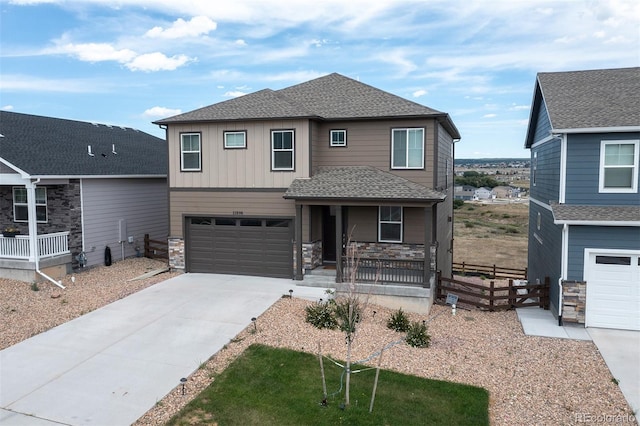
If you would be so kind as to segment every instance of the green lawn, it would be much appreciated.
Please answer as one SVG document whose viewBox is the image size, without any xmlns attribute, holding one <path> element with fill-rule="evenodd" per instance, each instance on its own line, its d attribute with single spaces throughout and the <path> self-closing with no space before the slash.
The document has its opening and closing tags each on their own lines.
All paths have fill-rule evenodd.
<svg viewBox="0 0 640 426">
<path fill-rule="evenodd" d="M 375 375 L 375 369 L 352 374 L 351 385 L 351 406 L 341 409 L 341 404 L 344 400 L 344 391 L 331 395 L 340 389 L 341 368 L 325 359 L 324 365 L 329 397 L 327 407 L 321 406 L 322 396 L 322 384 L 318 358 L 311 354 L 253 344 L 236 360 L 207 388 L 170 421 L 170 425 L 218 424 L 222 425 L 424 425 L 488 425 L 488 392 L 482 388 L 414 377 L 385 370 L 380 371 L 373 413 L 368 412 Z M 353 370 L 367 367 L 355 366 Z"/>
</svg>

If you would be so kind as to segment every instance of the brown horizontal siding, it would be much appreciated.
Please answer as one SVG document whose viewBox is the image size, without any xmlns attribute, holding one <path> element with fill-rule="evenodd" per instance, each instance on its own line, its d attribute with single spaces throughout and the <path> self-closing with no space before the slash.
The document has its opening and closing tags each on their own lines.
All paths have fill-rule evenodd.
<svg viewBox="0 0 640 426">
<path fill-rule="evenodd" d="M 434 121 L 430 119 L 416 119 L 412 120 L 346 121 L 316 123 L 314 127 L 312 146 L 312 169 L 316 171 L 318 167 L 333 166 L 368 165 L 403 177 L 428 187 L 433 187 L 433 171 L 431 166 L 434 162 Z M 392 170 L 390 162 L 391 156 L 391 128 L 420 127 L 425 128 L 425 170 Z M 347 133 L 347 147 L 329 147 L 329 132 L 335 129 L 345 129 Z"/>
<path fill-rule="evenodd" d="M 361 242 L 376 242 L 378 239 L 378 207 L 350 207 L 348 210 L 348 229 L 351 234 L 351 240 Z M 413 244 L 413 243 L 420 244 L 424 243 L 424 228 L 425 214 L 423 208 L 409 208 L 405 207 L 403 210 L 403 242 Z"/>
<path fill-rule="evenodd" d="M 261 191 L 251 192 L 231 192 L 227 191 L 219 192 L 210 190 L 206 191 L 169 191 L 170 204 L 170 235 L 174 237 L 183 237 L 183 216 L 227 216 L 282 217 L 295 218 L 295 202 L 281 198 L 284 192 Z"/>
</svg>

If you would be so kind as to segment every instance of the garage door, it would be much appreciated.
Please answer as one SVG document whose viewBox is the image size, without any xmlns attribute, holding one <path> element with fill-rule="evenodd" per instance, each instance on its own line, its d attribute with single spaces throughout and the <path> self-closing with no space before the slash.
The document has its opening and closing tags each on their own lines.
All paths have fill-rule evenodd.
<svg viewBox="0 0 640 426">
<path fill-rule="evenodd" d="M 249 275 L 288 278 L 292 278 L 293 252 L 293 231 L 292 220 L 264 218 L 235 218 L 191 217 L 186 219 L 186 248 L 187 271 L 196 272 Z"/>
<path fill-rule="evenodd" d="M 616 252 L 589 252 L 585 264 L 586 298 L 586 325 L 590 327 L 596 327 L 633 330 L 640 330 L 640 252 Z"/>
</svg>

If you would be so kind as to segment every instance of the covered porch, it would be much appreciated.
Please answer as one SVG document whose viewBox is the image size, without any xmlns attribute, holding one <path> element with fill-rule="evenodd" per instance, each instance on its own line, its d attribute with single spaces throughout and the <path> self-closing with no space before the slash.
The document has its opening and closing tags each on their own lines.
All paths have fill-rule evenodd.
<svg viewBox="0 0 640 426">
<path fill-rule="evenodd" d="M 444 200 L 444 195 L 403 178 L 368 166 L 321 168 L 311 179 L 295 179 L 283 197 L 295 200 L 296 207 L 295 252 L 295 266 L 294 279 L 302 280 L 320 266 L 335 271 L 335 284 L 356 282 L 360 284 L 422 288 L 434 288 L 437 270 L 436 251 L 437 204 Z M 384 229 L 383 216 L 391 210 L 397 217 L 389 219 L 390 227 Z M 392 238 L 386 232 L 397 233 Z"/>
<path fill-rule="evenodd" d="M 13 279 L 26 282 L 42 281 L 48 277 L 58 278 L 70 272 L 72 256 L 68 246 L 69 231 L 57 233 L 38 235 L 36 239 L 37 260 L 32 247 L 30 235 L 18 235 L 11 237 L 0 235 L 0 278 Z"/>
</svg>

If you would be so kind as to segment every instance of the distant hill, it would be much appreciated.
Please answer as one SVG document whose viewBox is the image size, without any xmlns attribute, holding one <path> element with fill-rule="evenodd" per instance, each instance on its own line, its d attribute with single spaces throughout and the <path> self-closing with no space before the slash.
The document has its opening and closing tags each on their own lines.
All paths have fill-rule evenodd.
<svg viewBox="0 0 640 426">
<path fill-rule="evenodd" d="M 470 159 L 465 159 L 455 158 L 454 165 L 459 167 L 463 166 L 472 167 L 495 167 L 499 166 L 506 167 L 512 166 L 513 167 L 528 167 L 530 162 L 530 158 L 492 158 Z"/>
</svg>

